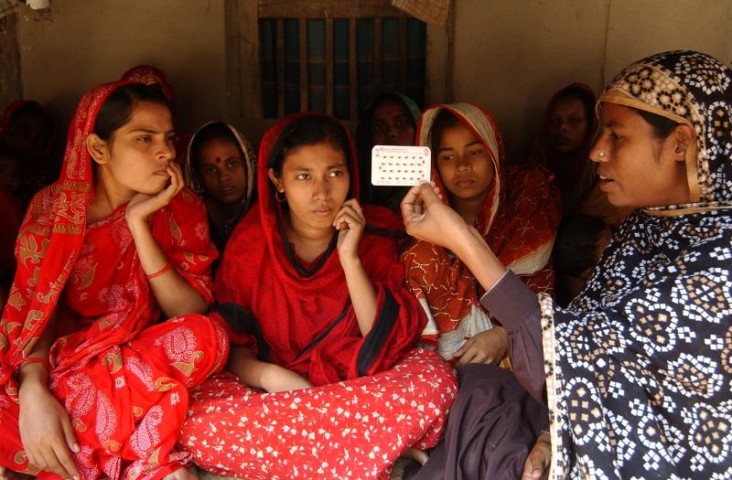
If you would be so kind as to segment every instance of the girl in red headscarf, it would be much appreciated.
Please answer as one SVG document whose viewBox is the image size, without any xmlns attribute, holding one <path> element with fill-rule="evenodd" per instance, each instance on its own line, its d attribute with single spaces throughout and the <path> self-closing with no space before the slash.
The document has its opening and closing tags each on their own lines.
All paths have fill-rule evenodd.
<svg viewBox="0 0 732 480">
<path fill-rule="evenodd" d="M 477 106 L 460 103 L 433 107 L 424 112 L 420 120 L 417 136 L 419 144 L 431 146 L 435 167 L 434 179 L 446 194 L 445 200 L 485 239 L 505 264 L 521 277 L 534 291 L 552 293 L 554 277 L 550 259 L 555 234 L 560 218 L 560 203 L 558 191 L 551 183 L 551 175 L 546 168 L 538 166 L 504 166 L 503 140 L 492 115 Z M 422 241 L 417 241 L 403 253 L 408 283 L 428 313 L 429 322 L 423 333 L 423 340 L 430 341 L 437 339 L 438 349 L 444 358 L 461 363 L 498 363 L 505 357 L 507 350 L 506 335 L 502 328 L 494 328 L 490 315 L 480 304 L 479 299 L 483 292 L 470 271 L 447 249 Z"/>
<path fill-rule="evenodd" d="M 205 211 L 199 199 L 183 186 L 182 172 L 174 162 L 172 119 L 169 104 L 157 88 L 114 82 L 96 88 L 83 97 L 71 125 L 61 178 L 34 197 L 17 241 L 17 271 L 2 318 L 0 337 L 0 416 L 4 441 L 0 445 L 0 477 L 9 469 L 48 478 L 59 475 L 65 478 L 182 478 L 191 474 L 184 468 L 190 461 L 190 455 L 174 446 L 188 406 L 188 392 L 223 364 L 229 349 L 224 328 L 202 314 L 212 300 L 209 268 L 217 253 L 208 236 Z"/>
<path fill-rule="evenodd" d="M 398 258 L 396 234 L 402 231 L 399 220 L 385 208 L 362 205 L 358 202 L 358 180 L 354 148 L 345 128 L 332 117 L 316 114 L 298 114 L 279 121 L 265 136 L 260 147 L 258 175 L 259 201 L 233 232 L 218 270 L 216 283 L 219 302 L 232 302 L 244 308 L 235 317 L 244 333 L 233 348 L 229 366 L 250 388 L 230 377 L 210 379 L 197 392 L 181 442 L 195 453 L 197 464 L 214 472 L 245 478 L 387 478 L 393 461 L 412 446 L 422 450 L 437 444 L 446 413 L 456 391 L 452 369 L 431 352 L 413 349 L 426 321 L 421 308 L 404 284 L 404 272 Z M 232 305 L 220 306 L 233 314 Z"/>
</svg>

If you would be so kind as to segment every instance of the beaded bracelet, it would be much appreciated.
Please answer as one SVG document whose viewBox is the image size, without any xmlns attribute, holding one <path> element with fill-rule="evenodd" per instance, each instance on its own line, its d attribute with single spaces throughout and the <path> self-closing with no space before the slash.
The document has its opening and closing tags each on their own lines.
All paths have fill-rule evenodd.
<svg viewBox="0 0 732 480">
<path fill-rule="evenodd" d="M 17 362 L 15 366 L 16 370 L 20 370 L 23 365 L 27 363 L 38 363 L 45 367 L 50 373 L 51 367 L 47 359 L 35 356 L 27 356 Z"/>
<path fill-rule="evenodd" d="M 166 272 L 172 267 L 172 264 L 169 260 L 164 267 L 157 272 L 147 275 L 146 276 L 147 279 L 152 279 L 157 277 L 160 276 Z"/>
</svg>

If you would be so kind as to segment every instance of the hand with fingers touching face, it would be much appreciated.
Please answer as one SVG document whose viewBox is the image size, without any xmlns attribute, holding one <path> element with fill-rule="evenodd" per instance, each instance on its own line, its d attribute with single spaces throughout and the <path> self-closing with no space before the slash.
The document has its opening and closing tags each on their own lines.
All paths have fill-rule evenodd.
<svg viewBox="0 0 732 480">
<path fill-rule="evenodd" d="M 361 207 L 356 199 L 348 199 L 342 206 L 336 215 L 333 225 L 339 232 L 337 244 L 338 251 L 342 262 L 344 261 L 358 259 L 358 245 L 366 224 L 366 220 Z"/>
<path fill-rule="evenodd" d="M 176 162 L 171 162 L 161 174 L 169 175 L 170 182 L 162 190 L 155 194 L 151 195 L 144 193 L 138 193 L 133 196 L 128 203 L 126 214 L 128 221 L 133 222 L 137 220 L 144 221 L 153 213 L 168 205 L 171 200 L 180 192 L 184 185 L 183 175 L 180 167 Z"/>
</svg>

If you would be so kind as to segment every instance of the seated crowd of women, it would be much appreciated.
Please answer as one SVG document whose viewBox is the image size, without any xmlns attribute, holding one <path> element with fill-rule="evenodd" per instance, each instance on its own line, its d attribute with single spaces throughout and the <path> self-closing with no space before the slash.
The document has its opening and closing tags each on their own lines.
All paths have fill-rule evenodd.
<svg viewBox="0 0 732 480">
<path fill-rule="evenodd" d="M 239 130 L 221 121 L 207 122 L 184 141 L 174 133 L 174 95 L 164 75 L 149 66 L 135 69 L 83 95 L 73 119 L 58 179 L 24 201 L 24 157 L 41 159 L 48 152 L 23 153 L 23 132 L 7 136 L 9 121 L 0 122 L 0 145 L 14 146 L 0 162 L 16 173 L 0 192 L 6 234 L 2 273 L 7 279 L 0 335 L 0 479 L 29 474 L 41 478 L 196 478 L 196 468 L 243 478 L 389 478 L 398 458 L 408 459 L 404 479 L 538 478 L 731 478 L 732 470 L 732 279 L 732 70 L 717 60 L 699 52 L 677 51 L 654 55 L 627 66 L 596 99 L 588 87 L 573 83 L 553 96 L 529 163 L 507 165 L 501 133 L 491 114 L 479 106 L 463 103 L 433 106 L 420 113 L 414 102 L 397 93 L 382 93 L 366 109 L 353 139 L 344 124 L 322 113 L 298 113 L 278 120 L 261 140 L 257 154 Z M 429 145 L 433 161 L 433 181 L 409 188 L 374 187 L 368 181 L 372 145 Z M 21 224 L 19 206 L 28 201 L 27 212 Z"/>
</svg>

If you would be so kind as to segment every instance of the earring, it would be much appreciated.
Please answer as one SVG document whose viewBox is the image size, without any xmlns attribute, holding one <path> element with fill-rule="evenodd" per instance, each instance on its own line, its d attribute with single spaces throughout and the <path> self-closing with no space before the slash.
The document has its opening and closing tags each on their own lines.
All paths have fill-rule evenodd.
<svg viewBox="0 0 732 480">
<path fill-rule="evenodd" d="M 275 192 L 275 198 L 277 202 L 282 203 L 286 201 L 286 197 L 283 191 L 278 190 L 276 191 Z"/>
</svg>

